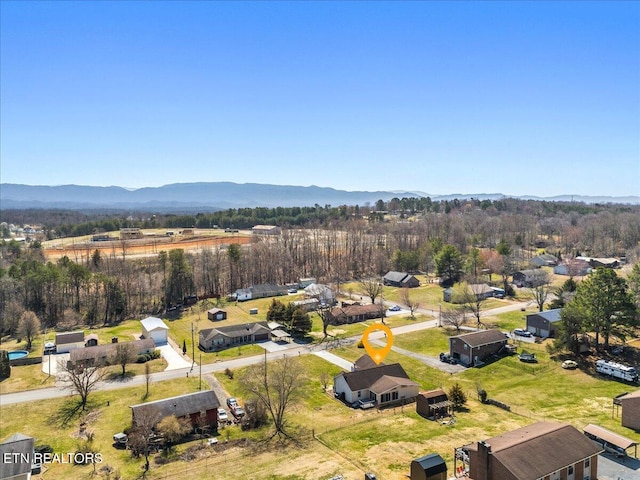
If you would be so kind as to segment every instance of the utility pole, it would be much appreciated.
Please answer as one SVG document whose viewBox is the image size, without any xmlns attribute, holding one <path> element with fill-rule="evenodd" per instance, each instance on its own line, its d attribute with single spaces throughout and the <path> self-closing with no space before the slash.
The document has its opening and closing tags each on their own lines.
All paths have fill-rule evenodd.
<svg viewBox="0 0 640 480">
<path fill-rule="evenodd" d="M 191 322 L 191 326 L 192 342 L 192 362 L 191 371 L 193 370 L 195 362 L 195 352 L 194 333 L 194 329 L 193 322 Z"/>
<path fill-rule="evenodd" d="M 202 354 L 200 352 L 199 357 L 199 390 L 202 390 L 202 362 L 201 358 Z"/>
</svg>

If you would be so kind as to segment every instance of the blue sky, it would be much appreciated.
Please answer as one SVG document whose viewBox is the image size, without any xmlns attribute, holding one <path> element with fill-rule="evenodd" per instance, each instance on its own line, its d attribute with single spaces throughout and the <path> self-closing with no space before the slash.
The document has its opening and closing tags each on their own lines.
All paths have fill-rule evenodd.
<svg viewBox="0 0 640 480">
<path fill-rule="evenodd" d="M 347 190 L 406 190 L 432 193 L 503 193 L 509 195 L 640 195 L 640 2 L 267 2 L 151 1 L 49 2 L 0 1 L 0 178 L 3 183 L 113 185 L 135 188 L 193 181 L 225 181 L 324 186 Z"/>
</svg>

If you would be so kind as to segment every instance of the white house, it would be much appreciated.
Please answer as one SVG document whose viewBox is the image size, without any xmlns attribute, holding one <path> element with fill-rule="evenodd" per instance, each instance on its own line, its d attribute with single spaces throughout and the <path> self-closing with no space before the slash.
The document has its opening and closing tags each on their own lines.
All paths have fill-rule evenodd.
<svg viewBox="0 0 640 480">
<path fill-rule="evenodd" d="M 304 288 L 304 294 L 306 298 L 313 298 L 318 299 L 321 304 L 334 305 L 335 303 L 335 296 L 333 292 L 330 288 L 323 284 L 313 283 Z"/>
<path fill-rule="evenodd" d="M 334 378 L 334 394 L 346 403 L 352 404 L 361 400 L 373 400 L 378 407 L 390 404 L 407 403 L 413 401 L 419 393 L 419 385 L 410 379 L 399 363 L 389 365 L 383 364 L 360 368 L 350 372 L 342 372 Z"/>
<path fill-rule="evenodd" d="M 168 343 L 168 327 L 160 318 L 152 317 L 148 317 L 142 320 L 141 319 L 142 329 L 142 336 L 145 338 L 150 338 L 155 341 L 156 345 L 162 345 Z"/>
</svg>

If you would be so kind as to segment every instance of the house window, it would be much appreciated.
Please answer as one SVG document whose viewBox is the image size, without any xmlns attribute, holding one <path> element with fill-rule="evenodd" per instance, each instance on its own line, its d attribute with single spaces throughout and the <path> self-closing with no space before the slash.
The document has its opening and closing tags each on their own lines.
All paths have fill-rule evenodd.
<svg viewBox="0 0 640 480">
<path fill-rule="evenodd" d="M 584 467 L 583 480 L 589 480 L 591 479 L 590 475 L 591 471 L 590 464 L 590 458 L 586 458 L 584 462 Z"/>
<path fill-rule="evenodd" d="M 395 392 L 392 392 L 392 398 L 390 399 L 394 400 L 398 400 L 399 396 L 399 395 L 397 391 L 393 391 Z"/>
<path fill-rule="evenodd" d="M 391 398 L 391 395 L 388 393 L 384 393 L 386 394 L 382 394 L 381 399 L 381 403 L 389 402 Z"/>
<path fill-rule="evenodd" d="M 572 466 L 568 466 L 567 469 L 567 480 L 574 480 L 574 467 Z"/>
<path fill-rule="evenodd" d="M 358 398 L 361 398 L 362 392 L 360 391 L 358 391 L 358 396 L 357 394 Z"/>
</svg>

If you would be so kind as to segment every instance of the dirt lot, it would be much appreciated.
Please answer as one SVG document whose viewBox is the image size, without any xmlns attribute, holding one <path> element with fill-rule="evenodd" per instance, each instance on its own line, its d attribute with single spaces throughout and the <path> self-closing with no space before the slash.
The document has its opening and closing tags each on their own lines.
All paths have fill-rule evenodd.
<svg viewBox="0 0 640 480">
<path fill-rule="evenodd" d="M 57 259 L 67 256 L 75 261 L 90 257 L 96 249 L 103 255 L 113 254 L 117 256 L 125 255 L 129 258 L 134 257 L 155 255 L 161 251 L 167 251 L 175 249 L 182 249 L 186 251 L 194 251 L 206 247 L 211 247 L 235 243 L 243 245 L 251 242 L 252 238 L 248 236 L 226 235 L 220 235 L 213 236 L 209 235 L 177 238 L 155 236 L 147 238 L 127 240 L 123 241 L 118 239 L 109 241 L 94 242 L 84 239 L 79 242 L 60 242 L 49 242 L 49 245 L 45 245 L 45 254 L 48 259 Z"/>
</svg>

